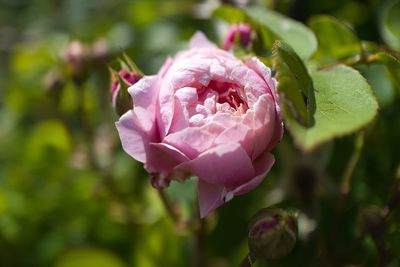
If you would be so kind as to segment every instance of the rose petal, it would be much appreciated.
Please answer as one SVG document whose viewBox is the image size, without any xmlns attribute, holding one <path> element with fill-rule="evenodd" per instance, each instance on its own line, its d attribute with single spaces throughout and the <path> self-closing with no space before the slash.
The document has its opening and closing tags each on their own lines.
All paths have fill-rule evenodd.
<svg viewBox="0 0 400 267">
<path fill-rule="evenodd" d="M 179 89 L 175 92 L 175 96 L 179 99 L 181 103 L 187 105 L 191 105 L 195 104 L 198 100 L 197 92 L 196 88 L 192 87 L 184 87 Z"/>
<path fill-rule="evenodd" d="M 157 81 L 158 77 L 155 75 L 151 76 L 145 76 L 132 86 L 128 88 L 128 92 L 129 92 L 132 98 L 135 107 L 140 107 L 144 109 L 149 109 L 154 112 L 158 91 L 158 86 L 156 86 Z"/>
<path fill-rule="evenodd" d="M 188 127 L 189 125 L 189 114 L 187 108 L 181 103 L 177 97 L 174 97 L 174 110 L 172 119 L 170 127 L 168 130 L 169 134 L 180 131 Z"/>
<path fill-rule="evenodd" d="M 250 57 L 246 62 L 246 64 L 249 68 L 253 70 L 267 83 L 268 87 L 267 89 L 274 97 L 274 99 L 276 95 L 275 86 L 275 79 L 272 78 L 271 70 L 264 65 L 258 58 L 254 57 Z"/>
<path fill-rule="evenodd" d="M 173 146 L 163 143 L 150 143 L 148 149 L 148 157 L 146 162 L 145 167 L 152 172 L 157 172 L 161 179 L 168 177 L 173 169 L 175 167 L 183 162 L 189 161 L 185 154 L 184 154 Z M 175 177 L 171 177 L 172 179 Z"/>
<path fill-rule="evenodd" d="M 197 31 L 192 37 L 189 43 L 190 48 L 196 48 L 205 47 L 216 48 L 216 45 L 209 41 L 207 37 L 201 32 L 199 31 Z"/>
<path fill-rule="evenodd" d="M 200 217 L 203 218 L 211 212 L 223 204 L 223 197 L 224 187 L 219 185 L 211 184 L 199 179 L 198 186 L 198 198 L 200 214 Z"/>
<path fill-rule="evenodd" d="M 146 155 L 151 137 L 151 132 L 147 132 L 143 130 L 138 121 L 136 114 L 131 111 L 129 111 L 124 114 L 121 117 L 116 123 L 117 130 L 118 130 L 122 145 L 124 151 L 135 159 L 139 161 L 144 163 L 146 160 Z"/>
<path fill-rule="evenodd" d="M 254 176 L 254 169 L 251 161 L 246 151 L 237 143 L 227 143 L 209 149 L 204 152 L 194 159 L 180 165 L 179 167 L 188 171 L 190 171 L 199 177 L 199 179 L 212 184 L 228 186 L 233 186 L 247 181 Z"/>
<path fill-rule="evenodd" d="M 218 145 L 224 144 L 228 142 L 232 142 L 242 144 L 240 145 L 244 148 L 248 155 L 251 155 L 253 151 L 254 144 L 253 139 L 254 141 L 254 134 L 253 130 L 246 125 L 239 123 L 238 123 L 226 129 L 220 134 L 219 134 L 215 140 L 215 144 Z"/>
<path fill-rule="evenodd" d="M 252 156 L 252 160 L 256 158 L 267 148 L 270 143 L 275 130 L 275 109 L 274 103 L 271 96 L 267 94 L 263 94 L 258 100 L 255 104 L 252 110 L 247 112 L 244 118 L 243 123 L 245 124 L 254 131 L 254 148 Z"/>
<path fill-rule="evenodd" d="M 196 157 L 201 153 L 206 150 L 210 148 L 213 144 L 215 136 L 212 135 L 205 130 L 198 127 L 189 127 L 177 132 L 167 135 L 163 141 L 163 142 L 167 144 L 171 145 L 175 147 L 184 153 L 188 158 L 192 159 Z"/>
<path fill-rule="evenodd" d="M 246 193 L 252 190 L 258 186 L 264 179 L 266 175 L 270 170 L 274 164 L 275 160 L 274 156 L 270 153 L 268 152 L 264 152 L 254 163 L 254 167 L 256 176 L 249 181 L 233 189 L 232 192 L 235 196 L 241 195 Z"/>
<path fill-rule="evenodd" d="M 265 152 L 254 164 L 255 172 L 256 176 L 250 180 L 234 188 L 231 188 L 229 192 L 224 186 L 213 184 L 208 183 L 203 180 L 199 179 L 198 186 L 198 198 L 200 210 L 200 217 L 203 218 L 211 212 L 223 204 L 231 200 L 234 196 L 238 196 L 246 193 L 252 190 L 258 186 L 264 179 L 266 175 L 272 167 L 275 161 L 274 156 L 268 152 Z"/>
</svg>

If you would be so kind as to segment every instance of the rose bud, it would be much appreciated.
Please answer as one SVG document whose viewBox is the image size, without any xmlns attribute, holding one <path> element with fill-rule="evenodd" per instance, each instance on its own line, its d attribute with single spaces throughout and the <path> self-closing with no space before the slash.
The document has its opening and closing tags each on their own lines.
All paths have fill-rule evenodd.
<svg viewBox="0 0 400 267">
<path fill-rule="evenodd" d="M 78 41 L 72 41 L 67 47 L 63 55 L 64 62 L 68 65 L 72 77 L 75 82 L 80 83 L 84 80 L 87 72 L 89 57 L 89 49 L 82 42 Z"/>
<path fill-rule="evenodd" d="M 252 218 L 249 224 L 248 244 L 250 253 L 249 253 L 253 258 L 265 260 L 282 258 L 291 252 L 295 245 L 297 237 L 297 224 L 295 218 L 287 213 L 287 212 L 280 209 L 270 208 L 266 208 L 257 212 Z"/>
<path fill-rule="evenodd" d="M 248 58 L 244 61 L 238 59 L 231 53 L 218 48 L 205 37 L 202 33 L 198 32 L 191 38 L 189 50 L 178 53 L 174 59 L 168 59 L 156 75 L 144 77 L 128 89 L 134 104 L 131 110 L 122 115 L 116 125 L 124 150 L 135 159 L 143 163 L 146 170 L 152 174 L 152 185 L 160 189 L 169 185 L 170 180 L 183 181 L 193 175 L 198 177 L 198 195 L 200 216 L 203 217 L 235 196 L 249 192 L 260 184 L 275 162 L 274 156 L 270 152 L 282 139 L 283 127 L 276 95 L 276 82 L 271 76 L 271 70 L 254 57 Z"/>
<path fill-rule="evenodd" d="M 246 47 L 250 45 L 251 41 L 251 36 L 252 30 L 250 26 L 246 24 L 235 24 L 231 26 L 222 44 L 222 48 L 226 50 L 230 50 L 233 46 L 235 43 L 239 42 L 241 46 Z"/>
<path fill-rule="evenodd" d="M 133 62 L 128 56 L 124 54 L 124 59 L 120 59 L 120 63 L 121 67 L 118 72 L 110 68 L 111 75 L 111 79 L 110 94 L 111 94 L 113 107 L 115 108 L 118 115 L 122 115 L 132 107 L 132 100 L 127 90 L 131 86 L 138 82 L 143 76 L 143 75 Z"/>
<path fill-rule="evenodd" d="M 95 62 L 99 62 L 102 66 L 105 60 L 106 61 L 109 57 L 111 53 L 109 45 L 107 41 L 108 40 L 106 40 L 102 38 L 99 38 L 95 40 L 95 41 L 92 45 L 91 50 L 91 54 L 92 58 Z"/>
</svg>

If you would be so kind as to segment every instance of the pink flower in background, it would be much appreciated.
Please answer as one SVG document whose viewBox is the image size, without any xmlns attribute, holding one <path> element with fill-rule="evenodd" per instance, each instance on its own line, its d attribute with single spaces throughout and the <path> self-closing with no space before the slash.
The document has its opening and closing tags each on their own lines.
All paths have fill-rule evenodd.
<svg viewBox="0 0 400 267">
<path fill-rule="evenodd" d="M 282 139 L 283 127 L 275 92 L 275 81 L 271 76 L 271 71 L 256 58 L 252 57 L 243 62 L 227 51 L 219 49 L 201 33 L 195 33 L 190 42 L 190 49 L 177 54 L 175 59 L 168 59 L 157 75 L 145 76 L 130 88 L 129 92 L 133 99 L 134 107 L 123 115 L 116 124 L 124 150 L 135 159 L 143 163 L 146 170 L 153 175 L 152 185 L 157 188 L 167 187 L 171 180 L 183 181 L 192 175 L 198 176 L 198 195 L 201 218 L 234 197 L 248 192 L 260 184 L 274 163 L 274 157 L 269 151 Z"/>
<path fill-rule="evenodd" d="M 252 30 L 250 26 L 251 25 L 243 24 L 234 24 L 232 25 L 231 25 L 222 45 L 222 48 L 226 50 L 230 50 L 234 44 L 236 40 L 236 38 L 240 38 L 238 39 L 241 45 L 245 47 L 249 45 L 251 41 L 251 34 Z"/>
</svg>

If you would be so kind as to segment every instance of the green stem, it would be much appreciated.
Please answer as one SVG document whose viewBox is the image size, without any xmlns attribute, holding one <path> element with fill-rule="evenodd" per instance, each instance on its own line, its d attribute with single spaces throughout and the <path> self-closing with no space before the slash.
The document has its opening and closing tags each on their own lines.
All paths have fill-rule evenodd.
<svg viewBox="0 0 400 267">
<path fill-rule="evenodd" d="M 207 266 L 206 245 L 206 235 L 207 237 L 206 228 L 206 220 L 205 218 L 203 219 L 199 219 L 199 227 L 195 233 L 195 249 L 194 262 L 193 266 L 196 267 L 202 267 Z"/>
<path fill-rule="evenodd" d="M 364 133 L 360 132 L 357 136 L 355 141 L 355 145 L 353 153 L 348 163 L 343 175 L 341 185 L 341 189 L 340 187 L 341 194 L 346 195 L 350 192 L 350 188 L 351 178 L 355 169 L 356 166 L 360 158 L 364 143 Z"/>
<path fill-rule="evenodd" d="M 242 261 L 240 267 L 250 267 L 255 263 L 256 259 L 256 258 L 249 253 Z"/>
<path fill-rule="evenodd" d="M 172 220 L 175 224 L 176 225 L 180 226 L 183 222 L 179 212 L 178 213 L 176 209 L 173 205 L 163 189 L 159 189 L 161 190 L 157 190 L 161 201 L 167 213 Z"/>
</svg>

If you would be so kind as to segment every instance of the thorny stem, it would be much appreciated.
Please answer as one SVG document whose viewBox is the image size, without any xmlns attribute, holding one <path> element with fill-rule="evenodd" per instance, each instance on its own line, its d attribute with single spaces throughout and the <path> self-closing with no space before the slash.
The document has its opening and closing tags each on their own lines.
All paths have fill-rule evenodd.
<svg viewBox="0 0 400 267">
<path fill-rule="evenodd" d="M 355 169 L 356 166 L 360 158 L 362 150 L 364 143 L 364 133 L 360 132 L 357 136 L 356 138 L 354 150 L 348 163 L 342 178 L 341 187 L 341 194 L 346 195 L 348 194 L 350 190 L 350 186 L 351 178 Z"/>
<path fill-rule="evenodd" d="M 249 253 L 243 260 L 241 263 L 240 267 L 250 267 L 255 263 L 256 259 L 256 258 Z"/>
</svg>

